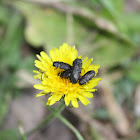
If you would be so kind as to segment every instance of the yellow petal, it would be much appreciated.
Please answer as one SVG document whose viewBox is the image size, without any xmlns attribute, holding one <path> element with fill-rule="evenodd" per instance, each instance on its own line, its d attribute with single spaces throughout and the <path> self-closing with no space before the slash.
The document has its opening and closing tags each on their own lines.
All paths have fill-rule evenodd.
<svg viewBox="0 0 140 140">
<path fill-rule="evenodd" d="M 98 65 L 94 65 L 93 71 L 94 69 L 95 73 L 95 77 L 97 75 L 98 71 L 98 69 L 101 67 Z"/>
<path fill-rule="evenodd" d="M 65 101 L 66 106 L 68 106 L 70 102 L 70 100 L 68 96 L 68 95 L 69 94 L 65 95 L 64 101 Z"/>
<path fill-rule="evenodd" d="M 89 92 L 83 92 L 79 94 L 83 96 L 84 96 L 88 98 L 93 98 L 93 94 Z"/>
<path fill-rule="evenodd" d="M 53 95 L 49 97 L 48 100 L 49 101 L 50 101 L 55 97 Z"/>
<path fill-rule="evenodd" d="M 48 64 L 52 64 L 52 62 L 49 56 L 48 56 L 43 50 L 40 54 L 43 60 L 44 59 Z"/>
<path fill-rule="evenodd" d="M 46 68 L 44 67 L 40 61 L 36 60 L 35 61 L 35 66 L 39 68 L 40 69 L 42 70 L 40 71 L 46 71 Z"/>
<path fill-rule="evenodd" d="M 58 49 L 56 48 L 52 49 L 50 51 L 50 56 L 53 62 L 55 61 L 59 61 L 57 59 L 57 55 L 59 55 L 55 52 L 58 52 Z"/>
<path fill-rule="evenodd" d="M 97 91 L 97 89 L 87 89 L 88 92 L 93 92 Z"/>
<path fill-rule="evenodd" d="M 41 73 L 39 71 L 35 70 L 33 70 L 33 73 Z"/>
<path fill-rule="evenodd" d="M 37 54 L 36 56 L 41 62 L 41 58 L 40 55 Z"/>
<path fill-rule="evenodd" d="M 65 51 L 70 51 L 71 49 L 71 48 L 67 43 L 63 43 L 62 47 L 61 45 L 60 48 L 60 52 L 61 50 L 63 54 Z"/>
<path fill-rule="evenodd" d="M 38 84 L 34 85 L 34 88 L 41 90 L 43 90 L 47 88 L 47 86 L 41 84 Z"/>
<path fill-rule="evenodd" d="M 42 73 L 36 75 L 35 74 L 34 79 L 40 79 L 41 81 L 42 77 Z"/>
<path fill-rule="evenodd" d="M 93 88 L 98 85 L 98 82 L 103 78 L 96 78 L 91 80 L 84 86 L 88 86 L 88 88 Z"/>
<path fill-rule="evenodd" d="M 42 96 L 48 94 L 43 91 L 41 92 L 40 93 L 35 96 L 37 97 Z"/>
<path fill-rule="evenodd" d="M 80 107 L 79 106 L 76 98 L 75 98 L 71 100 L 72 105 L 76 108 Z"/>
<path fill-rule="evenodd" d="M 81 102 L 85 105 L 88 105 L 90 103 L 88 99 L 82 96 L 80 96 L 78 97 Z"/>
<path fill-rule="evenodd" d="M 85 57 L 85 58 L 82 63 L 83 63 L 83 64 L 87 61 L 88 57 Z"/>
<path fill-rule="evenodd" d="M 41 61 L 41 62 L 43 66 L 45 69 L 46 70 L 50 68 L 50 66 L 54 65 L 52 63 L 51 65 L 44 60 Z"/>
<path fill-rule="evenodd" d="M 97 75 L 98 71 L 98 69 L 101 67 L 98 65 L 94 65 L 92 64 L 86 69 L 85 74 L 87 71 L 94 70 L 95 72 L 95 77 Z"/>
<path fill-rule="evenodd" d="M 82 58 L 81 54 L 80 56 L 78 56 L 79 59 L 83 59 Z"/>
<path fill-rule="evenodd" d="M 63 94 L 59 94 L 55 93 L 54 92 L 53 97 L 50 101 L 50 105 L 52 105 L 61 99 L 62 95 Z"/>
<path fill-rule="evenodd" d="M 46 104 L 47 105 L 51 106 L 50 105 L 50 100 L 48 100 Z"/>
<path fill-rule="evenodd" d="M 86 70 L 88 68 L 91 63 L 93 59 L 94 58 L 92 58 L 88 59 L 85 63 L 84 61 L 82 68 Z"/>
</svg>

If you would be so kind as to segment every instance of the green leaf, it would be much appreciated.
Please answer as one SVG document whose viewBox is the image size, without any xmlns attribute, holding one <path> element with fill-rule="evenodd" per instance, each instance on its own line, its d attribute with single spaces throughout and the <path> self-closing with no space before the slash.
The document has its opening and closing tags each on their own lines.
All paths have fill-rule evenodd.
<svg viewBox="0 0 140 140">
<path fill-rule="evenodd" d="M 20 137 L 19 133 L 17 129 L 10 129 L 8 130 L 4 130 L 0 132 L 0 140 L 19 140 L 20 138 Z"/>
<path fill-rule="evenodd" d="M 0 105 L 0 125 L 2 123 L 5 116 L 8 111 L 8 107 L 9 107 L 8 103 L 11 97 L 12 96 L 8 93 L 3 93 L 1 92 L 0 95 L 1 93 L 0 98 L 1 96 Z M 0 88 L 3 88 L 1 85 Z M 4 96 L 1 95 L 4 94 Z M 0 92 L 1 91 L 3 90 L 0 90 Z M 1 84 L 2 84 L 2 83 L 1 82 Z"/>
<path fill-rule="evenodd" d="M 0 4 L 0 23 L 6 25 L 8 24 L 9 18 L 11 14 L 10 9 L 9 11 L 8 7 L 3 4 Z"/>
<path fill-rule="evenodd" d="M 3 38 L 2 39 L 0 46 L 0 85 L 0 122 L 1 124 L 8 110 L 8 103 L 11 98 L 13 89 L 14 88 L 15 78 L 14 72 L 16 71 L 18 65 L 20 65 L 20 48 L 22 44 L 23 38 L 23 19 L 20 14 L 16 11 L 11 11 L 11 16 L 6 18 L 9 18 L 8 24 L 6 26 L 6 31 Z"/>
<path fill-rule="evenodd" d="M 31 74 L 34 68 L 35 69 L 36 69 L 34 65 L 34 62 L 36 58 L 35 57 L 35 56 L 30 55 L 28 56 L 22 61 L 21 62 L 19 68 L 20 69 L 24 69 L 30 72 Z"/>
<path fill-rule="evenodd" d="M 115 8 L 118 13 L 122 13 L 124 9 L 124 0 L 110 0 L 110 1 L 112 4 L 114 8 L 114 10 Z"/>
<path fill-rule="evenodd" d="M 140 26 L 140 18 L 138 17 L 140 17 L 138 13 L 127 13 L 123 15 L 121 15 L 121 21 L 122 19 L 124 23 L 128 26 L 130 33 L 134 33 L 138 32 L 139 34 L 140 28 L 139 24 Z"/>
<path fill-rule="evenodd" d="M 133 80 L 137 82 L 140 82 L 140 60 L 136 62 L 133 62 L 128 70 L 127 75 Z"/>
<path fill-rule="evenodd" d="M 96 119 L 102 120 L 106 120 L 111 119 L 109 116 L 108 111 L 104 108 L 96 110 L 93 114 L 93 117 Z"/>
<path fill-rule="evenodd" d="M 22 44 L 23 40 L 23 19 L 21 15 L 17 12 L 15 11 L 10 18 L 9 22 L 6 29 L 6 32 L 1 43 L 0 47 L 1 53 L 0 51 L 1 64 L 2 62 L 1 66 L 9 66 L 13 68 L 17 67 L 18 64 L 19 66 L 20 60 L 20 48 Z"/>
<path fill-rule="evenodd" d="M 102 5 L 103 9 L 102 13 L 101 14 L 107 18 L 110 18 L 108 19 L 113 20 L 114 24 L 116 24 L 116 26 L 120 31 L 120 32 L 125 34 L 126 36 L 127 34 L 127 29 L 128 31 L 127 26 L 122 22 L 124 21 L 120 19 L 120 17 L 123 13 L 122 14 L 122 9 L 121 5 L 123 5 L 123 0 L 117 0 L 117 2 L 116 2 L 113 0 L 99 0 L 99 3 Z"/>
<path fill-rule="evenodd" d="M 0 84 L 1 82 L 0 87 L 0 124 L 2 123 L 5 116 L 8 111 L 9 103 L 10 99 L 11 101 L 12 93 L 15 81 L 15 75 L 10 74 L 6 69 L 4 72 L 5 73 L 0 73 Z"/>
<path fill-rule="evenodd" d="M 43 10 L 39 7 L 35 5 L 27 3 L 21 2 L 17 2 L 16 5 L 23 13 L 25 16 L 27 20 L 27 27 L 25 31 L 25 36 L 26 40 L 34 46 L 39 46 L 43 45 L 50 47 L 48 48 L 52 48 L 58 46 L 62 44 L 62 42 L 65 42 L 66 38 L 66 20 L 64 16 L 56 13 L 50 9 L 45 11 L 46 10 Z"/>
<path fill-rule="evenodd" d="M 93 45 L 93 50 L 94 50 L 92 55 L 93 55 L 95 59 L 94 60 L 95 63 L 101 65 L 101 67 L 106 68 L 114 66 L 118 64 L 120 64 L 127 60 L 129 60 L 132 55 L 137 51 L 135 50 L 137 49 L 126 46 L 123 46 L 125 45 L 114 40 L 109 39 L 104 37 L 99 36 L 99 40 L 97 40 L 97 45 L 95 41 L 95 50 Z M 96 47 L 97 46 L 99 47 Z"/>
<path fill-rule="evenodd" d="M 106 1 L 102 0 L 88 0 L 95 6 L 96 5 L 101 6 L 102 5 L 106 10 L 107 11 L 111 14 L 115 15 L 114 14 L 116 15 L 116 13 L 122 13 L 124 5 L 124 0 L 104 0 Z"/>
<path fill-rule="evenodd" d="M 116 17 L 118 16 L 118 13 L 113 4 L 111 0 L 107 0 L 103 1 L 105 0 L 100 0 L 100 2 L 106 10 L 107 11 L 109 12 L 111 16 Z"/>
<path fill-rule="evenodd" d="M 132 111 L 133 111 L 133 101 L 132 96 L 134 89 L 135 91 L 136 86 L 136 82 L 135 82 L 129 78 L 127 74 L 126 73 L 125 77 L 122 78 L 118 81 L 114 83 L 114 94 L 116 98 L 116 100 L 117 100 L 119 104 L 120 104 L 122 105 L 125 101 L 125 105 Z"/>
<path fill-rule="evenodd" d="M 48 9 L 44 10 L 39 7 L 39 6 L 23 2 L 17 2 L 16 5 L 17 8 L 22 11 L 25 16 L 27 20 L 27 26 L 25 32 L 25 36 L 26 40 L 34 46 L 44 46 L 49 50 L 55 47 L 59 47 L 59 46 L 63 44 L 61 43 L 68 42 L 68 38 L 67 34 L 68 30 L 68 24 L 66 15 L 52 9 Z M 74 44 L 78 45 L 87 37 L 88 33 L 86 29 L 79 23 L 75 20 L 74 21 L 72 24 L 74 33 Z"/>
</svg>

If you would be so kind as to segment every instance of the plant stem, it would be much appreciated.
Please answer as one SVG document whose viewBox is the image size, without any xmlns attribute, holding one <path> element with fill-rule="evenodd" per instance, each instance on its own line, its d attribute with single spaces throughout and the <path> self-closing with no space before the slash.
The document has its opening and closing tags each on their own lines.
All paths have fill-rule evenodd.
<svg viewBox="0 0 140 140">
<path fill-rule="evenodd" d="M 27 140 L 26 136 L 23 134 L 21 135 L 22 139 L 23 140 Z"/>
<path fill-rule="evenodd" d="M 28 135 L 28 136 L 32 134 L 41 128 L 45 125 L 49 123 L 50 121 L 56 117 L 54 113 L 53 112 L 49 114 L 46 118 L 47 119 L 44 119 L 41 123 L 36 126 L 38 127 L 36 127 L 27 133 L 26 135 Z M 56 109 L 57 114 L 59 111 L 59 113 L 62 112 L 63 108 L 64 110 L 64 103 L 63 102 L 61 103 L 60 104 Z"/>
<path fill-rule="evenodd" d="M 27 140 L 26 134 L 25 134 L 23 126 L 21 120 L 20 122 L 19 120 L 18 125 L 19 132 L 21 136 L 21 140 Z"/>
<path fill-rule="evenodd" d="M 36 127 L 32 130 L 27 133 L 26 135 L 30 135 L 38 130 L 42 127 L 50 122 L 54 117 L 58 117 L 68 128 L 69 126 L 69 130 L 70 128 L 74 133 L 78 139 L 79 140 L 84 140 L 84 139 L 76 128 L 64 117 L 60 114 L 61 112 L 64 108 L 64 103 L 63 102 L 58 106 L 56 110 L 49 106 L 46 106 L 46 103 L 42 100 L 41 100 L 44 105 L 51 111 L 51 114 L 44 120 Z"/>
<path fill-rule="evenodd" d="M 68 128 L 72 130 L 78 139 L 79 140 L 84 140 L 84 139 L 77 129 L 64 117 L 60 114 L 58 114 L 60 113 L 54 110 L 54 109 L 49 106 L 46 107 L 49 109 L 53 114 L 54 112 L 54 115 L 60 119 Z"/>
</svg>

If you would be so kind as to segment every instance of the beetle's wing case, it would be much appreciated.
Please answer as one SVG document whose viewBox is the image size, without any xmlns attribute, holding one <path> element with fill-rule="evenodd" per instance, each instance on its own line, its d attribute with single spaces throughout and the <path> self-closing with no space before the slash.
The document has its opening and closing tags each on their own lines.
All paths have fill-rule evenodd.
<svg viewBox="0 0 140 140">
<path fill-rule="evenodd" d="M 79 80 L 79 84 L 82 85 L 86 84 L 86 83 L 92 79 L 95 75 L 95 71 L 94 70 L 90 70 L 92 71 L 89 71 L 82 76 Z"/>
</svg>

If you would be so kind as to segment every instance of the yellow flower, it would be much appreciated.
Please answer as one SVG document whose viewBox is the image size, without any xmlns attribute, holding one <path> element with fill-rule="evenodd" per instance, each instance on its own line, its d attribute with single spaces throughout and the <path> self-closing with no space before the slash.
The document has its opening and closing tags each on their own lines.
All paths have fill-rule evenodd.
<svg viewBox="0 0 140 140">
<path fill-rule="evenodd" d="M 52 105 L 58 101 L 62 98 L 64 99 L 65 103 L 66 107 L 67 106 L 71 103 L 75 108 L 79 108 L 78 101 L 80 100 L 84 105 L 88 105 L 90 103 L 88 99 L 86 98 L 92 98 L 93 96 L 94 95 L 90 92 L 94 92 L 98 89 L 92 89 L 99 84 L 97 83 L 103 78 L 94 78 L 88 82 L 84 85 L 79 85 L 79 83 L 73 84 L 71 83 L 70 79 L 60 77 L 60 73 L 65 70 L 58 68 L 54 67 L 53 64 L 54 61 L 58 61 L 66 63 L 72 66 L 73 62 L 76 58 L 81 58 L 81 56 L 78 57 L 78 53 L 75 47 L 71 47 L 67 45 L 69 44 L 64 43 L 59 49 L 55 48 L 50 51 L 50 57 L 44 52 L 43 51 L 36 57 L 40 60 L 35 60 L 35 66 L 40 69 L 38 70 L 40 71 L 32 71 L 37 74 L 33 77 L 42 80 L 42 84 L 38 84 L 34 85 L 34 88 L 38 89 L 43 91 L 36 95 L 36 97 L 37 97 L 48 94 L 51 96 L 48 99 L 47 105 Z M 96 75 L 100 66 L 91 64 L 92 60 L 93 59 L 88 59 L 88 57 L 86 57 L 82 62 L 82 67 L 81 76 L 82 76 L 87 72 L 94 69 L 96 77 Z"/>
</svg>

